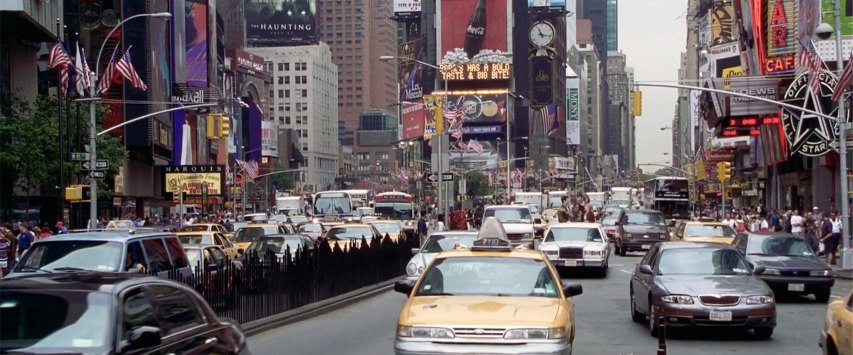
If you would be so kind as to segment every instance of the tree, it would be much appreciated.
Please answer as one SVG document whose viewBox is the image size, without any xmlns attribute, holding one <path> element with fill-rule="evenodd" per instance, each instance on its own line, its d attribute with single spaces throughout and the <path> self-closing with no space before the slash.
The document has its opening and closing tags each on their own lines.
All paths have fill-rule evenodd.
<svg viewBox="0 0 853 355">
<path fill-rule="evenodd" d="M 276 190 L 289 190 L 293 189 L 294 185 L 293 180 L 293 174 L 299 173 L 294 171 L 289 173 L 282 173 L 270 175 L 266 178 L 270 178 L 270 186 L 274 186 Z M 280 161 L 275 163 L 273 167 L 271 172 L 281 171 L 290 169 L 280 162 Z"/>
<path fill-rule="evenodd" d="M 487 177 L 479 171 L 472 171 L 465 174 L 464 177 L 466 181 L 466 191 L 468 196 L 483 196 L 493 194 L 493 187 L 489 185 Z M 455 177 L 454 180 L 455 190 L 457 194 L 459 193 L 458 188 L 459 177 Z"/>
<path fill-rule="evenodd" d="M 8 210 L 11 206 L 12 197 L 15 186 L 25 192 L 29 201 L 30 191 L 44 185 L 59 186 L 59 141 L 60 134 L 57 116 L 57 98 L 41 96 L 32 101 L 17 96 L 12 98 L 12 109 L 5 113 L 0 112 L 0 194 L 2 203 L 9 204 L 0 208 Z M 97 139 L 98 151 L 98 158 L 109 160 L 110 168 L 105 175 L 107 179 L 113 178 L 121 166 L 127 161 L 128 153 L 120 138 L 109 135 L 103 135 Z M 80 168 L 78 163 L 69 162 L 70 154 L 65 151 L 66 182 L 74 169 Z M 100 197 L 111 197 L 104 183 L 100 182 Z M 102 107 L 97 112 L 99 128 L 102 122 L 105 111 Z M 88 106 L 81 110 L 82 117 L 88 117 Z"/>
</svg>

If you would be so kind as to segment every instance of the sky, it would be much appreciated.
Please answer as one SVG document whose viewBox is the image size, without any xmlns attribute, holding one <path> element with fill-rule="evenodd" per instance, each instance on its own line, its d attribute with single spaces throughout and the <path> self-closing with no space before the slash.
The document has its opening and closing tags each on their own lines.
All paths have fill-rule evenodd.
<svg viewBox="0 0 853 355">
<path fill-rule="evenodd" d="M 686 23 L 685 14 L 687 7 L 687 0 L 620 0 L 618 4 L 618 47 L 627 56 L 627 65 L 635 69 L 635 81 L 666 81 L 672 83 L 677 83 L 680 60 L 680 53 L 685 50 L 686 40 Z M 635 120 L 636 158 L 638 163 L 668 164 L 672 160 L 669 155 L 663 155 L 664 152 L 671 152 L 672 130 L 661 131 L 660 127 L 671 126 L 678 94 L 678 89 L 645 87 L 641 87 L 643 98 L 642 116 Z M 657 170 L 657 167 L 640 167 L 646 170 Z"/>
</svg>

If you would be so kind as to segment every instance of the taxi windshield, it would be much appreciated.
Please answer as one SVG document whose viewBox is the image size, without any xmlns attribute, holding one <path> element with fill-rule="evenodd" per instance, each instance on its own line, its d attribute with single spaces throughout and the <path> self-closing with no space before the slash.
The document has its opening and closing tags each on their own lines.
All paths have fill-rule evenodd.
<svg viewBox="0 0 853 355">
<path fill-rule="evenodd" d="M 193 235 L 179 235 L 178 237 L 182 244 L 199 245 L 210 245 L 214 244 L 212 238 L 212 234 L 195 234 Z"/>
<path fill-rule="evenodd" d="M 747 263 L 741 255 L 737 251 L 729 249 L 697 248 L 686 248 L 680 249 L 666 250 L 661 253 L 658 268 L 658 275 L 745 275 L 749 274 Z"/>
<path fill-rule="evenodd" d="M 471 247 L 477 235 L 470 234 L 466 235 L 452 234 L 433 234 L 426 241 L 421 251 L 423 253 L 437 253 L 443 251 L 452 249 L 457 244 L 467 247 Z"/>
<path fill-rule="evenodd" d="M 501 208 L 487 209 L 484 213 L 484 218 L 490 217 L 494 217 L 503 223 L 529 223 L 532 221 L 530 211 L 527 207 L 522 208 Z"/>
<path fill-rule="evenodd" d="M 94 353 L 109 353 L 105 348 L 111 345 L 112 330 L 110 326 L 114 307 L 111 303 L 110 295 L 96 292 L 67 291 L 52 289 L 48 290 L 3 290 L 0 295 L 0 353 Z"/>
<path fill-rule="evenodd" d="M 327 233 L 326 238 L 330 240 L 339 240 L 360 239 L 363 237 L 369 239 L 373 237 L 373 233 L 371 229 L 366 227 L 340 227 L 338 228 L 333 228 Z"/>
<path fill-rule="evenodd" d="M 809 257 L 814 256 L 814 252 L 803 239 L 792 236 L 764 236 L 754 235 L 749 238 L 746 250 L 747 255 L 787 256 L 792 256 Z"/>
<path fill-rule="evenodd" d="M 565 228 L 552 228 L 549 231 L 544 241 L 545 242 L 602 242 L 602 237 L 597 228 L 575 228 L 571 227 Z"/>
<path fill-rule="evenodd" d="M 373 223 L 372 225 L 380 232 L 384 234 L 385 233 L 400 233 L 401 229 L 400 225 L 397 223 Z"/>
<path fill-rule="evenodd" d="M 695 224 L 693 225 L 689 225 L 685 227 L 684 237 L 730 237 L 734 238 L 736 235 L 735 231 L 730 227 L 726 225 L 703 225 Z"/>
<path fill-rule="evenodd" d="M 278 232 L 275 227 L 244 227 L 237 231 L 234 238 L 234 242 L 251 242 L 265 235 L 274 234 Z"/>
<path fill-rule="evenodd" d="M 544 261 L 524 258 L 504 257 L 487 257 L 473 256 L 444 258 L 435 260 L 425 273 L 416 293 L 417 296 L 477 295 L 487 296 L 536 297 L 544 297 L 555 298 L 559 297 L 558 285 Z"/>
<path fill-rule="evenodd" d="M 177 232 L 197 232 L 208 231 L 210 227 L 203 225 L 191 225 L 187 226 L 184 226 L 177 229 Z"/>
</svg>

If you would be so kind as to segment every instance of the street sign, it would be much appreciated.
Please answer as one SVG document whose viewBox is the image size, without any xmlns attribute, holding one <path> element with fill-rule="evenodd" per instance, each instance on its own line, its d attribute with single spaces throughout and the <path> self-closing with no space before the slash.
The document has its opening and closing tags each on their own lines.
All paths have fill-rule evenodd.
<svg viewBox="0 0 853 355">
<path fill-rule="evenodd" d="M 108 169 L 110 163 L 106 160 L 97 160 L 95 165 L 96 165 L 94 169 L 91 169 L 91 165 L 89 161 L 85 161 L 82 165 L 83 170 L 104 170 Z"/>
<path fill-rule="evenodd" d="M 71 155 L 71 160 L 74 161 L 88 161 L 90 157 L 89 153 L 83 152 L 72 152 Z"/>
<path fill-rule="evenodd" d="M 96 179 L 101 179 L 105 178 L 105 173 L 102 171 L 94 171 L 94 170 L 89 172 L 89 178 Z"/>
<path fill-rule="evenodd" d="M 453 174 L 451 173 L 443 173 L 442 176 L 441 181 L 452 181 L 453 179 Z M 428 180 L 431 182 L 436 182 L 440 179 L 438 173 L 433 173 L 429 175 Z"/>
</svg>

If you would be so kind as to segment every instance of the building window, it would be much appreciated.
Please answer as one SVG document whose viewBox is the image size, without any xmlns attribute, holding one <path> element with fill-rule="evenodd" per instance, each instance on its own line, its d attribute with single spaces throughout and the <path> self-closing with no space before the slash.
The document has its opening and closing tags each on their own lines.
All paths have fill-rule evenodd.
<svg viewBox="0 0 853 355">
<path fill-rule="evenodd" d="M 302 94 L 303 99 L 304 98 L 308 98 L 308 91 L 307 89 L 303 89 L 301 90 Z"/>
<path fill-rule="evenodd" d="M 290 112 L 291 110 L 291 106 L 289 102 L 288 102 L 284 104 L 284 111 L 286 112 Z"/>
<path fill-rule="evenodd" d="M 291 123 L 291 118 L 288 116 L 286 116 L 285 119 L 285 124 L 290 125 Z"/>
<path fill-rule="evenodd" d="M 285 71 L 289 71 L 290 69 L 289 63 L 284 63 L 284 69 Z"/>
<path fill-rule="evenodd" d="M 370 159 L 369 154 L 369 152 L 359 152 L 354 154 L 355 158 L 360 161 L 365 161 Z"/>
<path fill-rule="evenodd" d="M 379 160 L 388 160 L 389 154 L 386 152 L 377 152 L 376 155 L 376 159 Z"/>
<path fill-rule="evenodd" d="M 290 84 L 290 78 L 289 76 L 285 76 L 284 79 L 284 84 Z"/>
<path fill-rule="evenodd" d="M 302 76 L 302 82 L 303 84 L 307 84 L 307 76 Z"/>
<path fill-rule="evenodd" d="M 285 90 L 284 93 L 285 94 L 284 97 L 289 98 L 290 98 L 290 90 Z"/>
<path fill-rule="evenodd" d="M 284 96 L 284 91 L 282 90 L 278 90 L 278 98 L 283 98 Z"/>
</svg>

